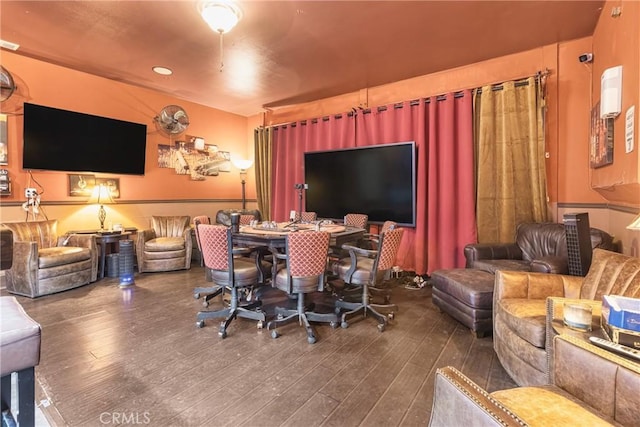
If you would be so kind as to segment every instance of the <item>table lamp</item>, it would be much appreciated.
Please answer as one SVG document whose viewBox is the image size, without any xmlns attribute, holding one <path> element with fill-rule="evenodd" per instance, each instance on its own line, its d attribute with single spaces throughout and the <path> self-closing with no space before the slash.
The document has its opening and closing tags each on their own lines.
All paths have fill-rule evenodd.
<svg viewBox="0 0 640 427">
<path fill-rule="evenodd" d="M 108 204 L 115 203 L 111 195 L 108 187 L 104 185 L 100 184 L 94 187 L 92 194 L 90 198 L 87 203 L 92 204 L 99 204 L 98 217 L 100 224 L 100 230 L 103 231 L 104 229 L 104 222 L 106 218 L 106 211 L 103 205 Z"/>
</svg>

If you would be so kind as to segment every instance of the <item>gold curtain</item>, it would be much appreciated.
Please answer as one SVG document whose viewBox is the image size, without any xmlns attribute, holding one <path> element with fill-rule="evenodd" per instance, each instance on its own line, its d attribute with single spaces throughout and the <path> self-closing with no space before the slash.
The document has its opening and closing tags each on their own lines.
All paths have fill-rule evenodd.
<svg viewBox="0 0 640 427">
<path fill-rule="evenodd" d="M 272 189 L 272 168 L 273 146 L 273 128 L 269 127 L 255 128 L 254 136 L 256 188 L 258 209 L 261 213 L 262 221 L 270 221 L 270 204 Z"/>
<path fill-rule="evenodd" d="M 514 242 L 516 225 L 523 222 L 547 222 L 549 217 L 547 202 L 545 162 L 545 144 L 543 123 L 544 111 L 543 93 L 535 76 L 518 82 L 505 82 L 499 87 L 486 86 L 474 93 L 474 113 L 477 179 L 476 183 L 478 243 Z"/>
</svg>

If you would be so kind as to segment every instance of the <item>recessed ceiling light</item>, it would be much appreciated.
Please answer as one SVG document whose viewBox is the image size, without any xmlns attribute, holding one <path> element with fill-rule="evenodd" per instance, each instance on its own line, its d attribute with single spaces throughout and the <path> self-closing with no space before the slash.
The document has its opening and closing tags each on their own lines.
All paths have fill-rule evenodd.
<svg viewBox="0 0 640 427">
<path fill-rule="evenodd" d="M 173 74 L 173 71 L 170 69 L 165 67 L 159 66 L 155 66 L 151 69 L 156 73 L 162 75 L 168 76 Z"/>
</svg>

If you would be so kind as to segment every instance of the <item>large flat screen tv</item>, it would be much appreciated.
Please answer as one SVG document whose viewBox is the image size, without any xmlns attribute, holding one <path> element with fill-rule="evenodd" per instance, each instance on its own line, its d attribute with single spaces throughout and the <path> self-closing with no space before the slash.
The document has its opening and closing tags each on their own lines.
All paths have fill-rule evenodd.
<svg viewBox="0 0 640 427">
<path fill-rule="evenodd" d="M 390 219 L 401 225 L 413 227 L 416 222 L 416 149 L 414 141 L 402 143 L 377 145 L 358 148 L 304 153 L 305 184 L 309 187 L 306 191 L 305 206 L 306 210 L 316 212 L 318 217 L 340 220 L 348 213 L 363 213 L 368 215 L 370 223 L 381 223 Z"/>
<path fill-rule="evenodd" d="M 24 103 L 23 169 L 106 173 L 121 174 L 144 175 L 147 125 L 43 106 L 29 103 Z"/>
</svg>

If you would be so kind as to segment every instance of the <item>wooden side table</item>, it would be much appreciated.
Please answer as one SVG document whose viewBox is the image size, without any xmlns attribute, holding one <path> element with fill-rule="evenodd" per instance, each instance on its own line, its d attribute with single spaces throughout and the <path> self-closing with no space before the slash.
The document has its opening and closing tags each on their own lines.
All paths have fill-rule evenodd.
<svg viewBox="0 0 640 427">
<path fill-rule="evenodd" d="M 104 278 L 105 274 L 105 265 L 106 253 L 107 245 L 112 245 L 112 253 L 116 253 L 119 251 L 118 242 L 125 239 L 129 239 L 131 232 L 125 231 L 117 234 L 99 233 L 96 234 L 96 242 L 100 247 L 99 270 L 99 274 L 98 278 L 100 279 Z"/>
</svg>

